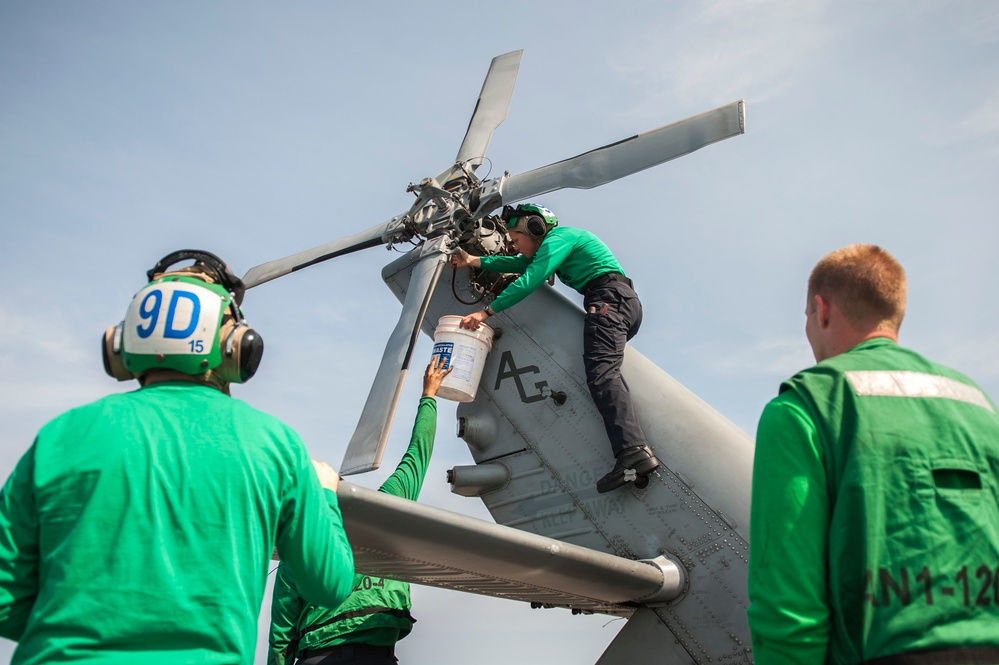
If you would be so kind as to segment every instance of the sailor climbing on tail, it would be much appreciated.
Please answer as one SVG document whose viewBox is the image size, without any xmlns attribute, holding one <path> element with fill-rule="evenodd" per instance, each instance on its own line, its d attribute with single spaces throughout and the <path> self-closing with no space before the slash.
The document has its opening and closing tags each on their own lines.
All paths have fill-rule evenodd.
<svg viewBox="0 0 999 665">
<path fill-rule="evenodd" d="M 594 402 L 601 414 L 616 460 L 614 468 L 597 481 L 597 491 L 603 494 L 636 479 L 640 485 L 661 465 L 647 443 L 621 369 L 626 343 L 638 332 L 642 319 L 642 305 L 632 283 L 607 245 L 590 231 L 559 226 L 556 216 L 547 208 L 533 204 L 521 204 L 515 208 L 504 206 L 502 218 L 518 256 L 473 256 L 461 249 L 450 259 L 454 268 L 473 267 L 501 273 L 516 273 L 520 275 L 488 306 L 463 318 L 460 326 L 474 330 L 490 316 L 516 304 L 529 295 L 553 274 L 584 296 L 583 356 L 587 383 Z"/>
</svg>

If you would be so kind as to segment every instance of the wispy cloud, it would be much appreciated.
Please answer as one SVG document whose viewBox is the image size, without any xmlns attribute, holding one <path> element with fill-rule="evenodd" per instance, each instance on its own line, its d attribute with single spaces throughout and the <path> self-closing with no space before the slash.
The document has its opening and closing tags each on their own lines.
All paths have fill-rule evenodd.
<svg viewBox="0 0 999 665">
<path fill-rule="evenodd" d="M 730 352 L 719 352 L 718 346 L 715 342 L 687 350 L 690 354 L 699 358 L 699 362 L 706 370 L 721 376 L 743 377 L 748 376 L 764 376 L 786 378 L 814 363 L 807 344 L 803 336 L 791 336 L 769 340 L 762 340 Z"/>
<path fill-rule="evenodd" d="M 991 393 L 986 384 L 993 385 L 999 383 L 999 356 L 996 352 L 999 347 L 999 334 L 993 334 L 987 337 L 977 339 L 954 335 L 948 337 L 940 347 L 945 351 L 932 359 L 968 374 L 974 380 L 983 386 L 993 399 L 999 399 L 999 395 Z"/>
<path fill-rule="evenodd" d="M 624 54 L 618 67 L 620 74 L 642 81 L 648 90 L 659 91 L 645 104 L 661 106 L 663 98 L 700 102 L 707 100 L 716 103 L 749 96 L 757 102 L 773 97 L 795 80 L 796 72 L 805 72 L 804 65 L 831 40 L 832 30 L 823 20 L 826 2 L 756 1 L 735 3 L 720 1 L 697 4 L 697 11 L 685 15 L 679 12 L 668 19 L 661 19 L 647 29 L 645 39 L 635 40 L 635 45 Z"/>
<path fill-rule="evenodd" d="M 115 383 L 104 376 L 98 351 L 97 336 L 89 327 L 86 332 L 87 345 L 81 344 L 79 328 L 54 308 L 50 310 L 18 310 L 8 307 L 0 307 L 0 416 L 7 423 L 19 418 L 30 421 L 30 427 L 38 428 L 49 418 L 64 410 L 93 400 L 115 389 Z"/>
<path fill-rule="evenodd" d="M 982 100 L 968 112 L 954 121 L 950 126 L 944 126 L 939 131 L 924 137 L 930 144 L 945 145 L 968 142 L 977 142 L 987 139 L 994 139 L 999 138 L 999 90 Z"/>
<path fill-rule="evenodd" d="M 960 42 L 977 46 L 982 45 L 991 45 L 999 43 L 999 4 L 986 2 L 982 3 L 963 3 L 962 11 L 955 16 L 956 21 L 954 38 Z M 929 7 L 936 8 L 942 7 L 937 3 L 931 2 Z"/>
<path fill-rule="evenodd" d="M 51 363 L 54 367 L 62 363 L 76 364 L 89 361 L 91 357 L 85 353 L 78 342 L 78 330 L 55 308 L 47 310 L 16 310 L 9 307 L 0 306 L 0 358 L 10 358 L 18 363 L 37 366 Z"/>
</svg>

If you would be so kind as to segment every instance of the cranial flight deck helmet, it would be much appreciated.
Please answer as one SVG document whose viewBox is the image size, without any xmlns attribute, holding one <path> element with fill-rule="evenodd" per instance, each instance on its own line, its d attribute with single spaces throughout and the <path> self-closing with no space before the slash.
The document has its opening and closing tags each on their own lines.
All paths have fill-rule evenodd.
<svg viewBox="0 0 999 665">
<path fill-rule="evenodd" d="M 166 256 L 146 273 L 150 282 L 133 297 L 123 321 L 104 332 L 102 347 L 105 372 L 120 381 L 137 378 L 145 372 L 157 369 L 169 369 L 196 376 L 204 374 L 212 384 L 243 383 L 256 373 L 263 351 L 263 341 L 257 333 L 246 324 L 239 306 L 245 292 L 244 284 L 221 259 L 210 253 L 198 250 L 181 250 Z M 186 259 L 195 259 L 194 265 L 168 271 L 171 266 Z"/>
<path fill-rule="evenodd" d="M 557 217 L 548 209 L 542 206 L 534 204 L 521 204 L 515 208 L 511 206 L 504 206 L 501 216 L 508 231 L 517 231 L 523 233 L 536 240 L 541 240 L 552 229 L 558 225 Z"/>
</svg>

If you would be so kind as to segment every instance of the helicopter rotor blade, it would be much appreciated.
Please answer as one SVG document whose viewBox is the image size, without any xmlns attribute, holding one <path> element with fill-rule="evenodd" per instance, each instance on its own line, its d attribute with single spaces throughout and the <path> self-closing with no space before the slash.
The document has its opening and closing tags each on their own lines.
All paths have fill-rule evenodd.
<svg viewBox="0 0 999 665">
<path fill-rule="evenodd" d="M 384 353 L 355 431 L 349 443 L 339 470 L 340 475 L 349 475 L 374 470 L 379 467 L 423 319 L 448 257 L 442 250 L 446 237 L 442 236 L 426 243 L 419 260 L 413 269 L 400 318 L 386 345 Z"/>
<path fill-rule="evenodd" d="M 589 189 L 621 178 L 687 154 L 711 144 L 745 132 L 745 100 L 740 101 L 598 148 L 575 157 L 507 178 L 502 184 L 502 204 L 509 204 L 563 188 Z"/>
<path fill-rule="evenodd" d="M 247 289 L 254 287 L 287 274 L 330 259 L 364 249 L 384 244 L 383 236 L 403 216 L 397 216 L 391 220 L 381 223 L 354 235 L 327 243 L 284 258 L 271 261 L 249 269 L 242 279 Z"/>
<path fill-rule="evenodd" d="M 473 171 L 481 164 L 494 131 L 506 119 L 519 70 L 519 66 L 523 50 L 518 50 L 495 57 L 492 61 L 478 98 L 463 141 L 458 151 L 455 163 L 467 162 Z M 452 170 L 450 169 L 438 176 L 438 181 L 443 183 Z"/>
</svg>

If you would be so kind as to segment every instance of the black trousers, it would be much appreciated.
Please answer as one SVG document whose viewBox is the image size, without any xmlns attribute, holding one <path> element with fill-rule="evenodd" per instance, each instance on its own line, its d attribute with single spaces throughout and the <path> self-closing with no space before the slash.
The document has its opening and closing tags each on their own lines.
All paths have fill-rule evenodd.
<svg viewBox="0 0 999 665">
<path fill-rule="evenodd" d="M 648 444 L 638 420 L 628 387 L 621 373 L 626 343 L 638 332 L 642 321 L 642 306 L 637 294 L 629 283 L 624 281 L 608 280 L 602 284 L 589 288 L 584 295 L 585 320 L 584 324 L 583 357 L 587 383 L 594 402 L 601 414 L 615 457 L 625 448 Z"/>
<path fill-rule="evenodd" d="M 346 644 L 315 650 L 305 650 L 299 656 L 296 665 L 340 665 L 344 664 L 357 665 L 396 665 L 398 661 L 394 654 L 394 647 L 388 646 L 374 646 L 363 644 Z"/>
</svg>

